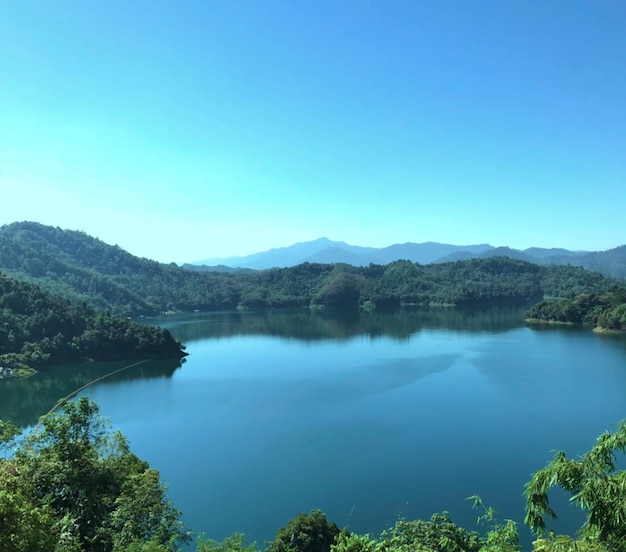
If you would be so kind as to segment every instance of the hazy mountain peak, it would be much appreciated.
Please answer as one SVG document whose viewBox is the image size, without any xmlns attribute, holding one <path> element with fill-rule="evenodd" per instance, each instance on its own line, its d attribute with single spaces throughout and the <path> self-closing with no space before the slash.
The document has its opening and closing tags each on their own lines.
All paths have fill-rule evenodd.
<svg viewBox="0 0 626 552">
<path fill-rule="evenodd" d="M 338 262 L 364 266 L 371 263 L 378 264 L 385 264 L 400 259 L 406 259 L 423 264 L 434 262 L 447 255 L 460 251 L 477 254 L 492 248 L 492 246 L 485 244 L 462 246 L 431 242 L 417 243 L 407 242 L 381 248 L 354 246 L 342 241 L 334 241 L 324 236 L 311 241 L 297 243 L 290 246 L 276 248 L 242 257 L 217 258 L 191 263 L 206 265 L 221 265 L 259 269 L 293 266 L 305 262 L 337 263 Z"/>
<path fill-rule="evenodd" d="M 402 259 L 423 264 L 502 256 L 540 264 L 572 264 L 602 270 L 607 274 L 622 277 L 626 276 L 626 246 L 622 246 L 603 252 L 572 251 L 560 248 L 547 248 L 531 247 L 522 251 L 506 246 L 493 247 L 489 244 L 457 245 L 429 241 L 420 243 L 404 242 L 380 248 L 353 246 L 341 241 L 334 241 L 324 236 L 311 241 L 298 243 L 242 257 L 232 257 L 224 259 L 211 259 L 195 264 L 212 265 L 224 265 L 232 267 L 258 269 L 293 266 L 304 262 L 321 263 L 345 263 L 357 266 L 365 266 L 369 264 L 385 264 Z"/>
</svg>

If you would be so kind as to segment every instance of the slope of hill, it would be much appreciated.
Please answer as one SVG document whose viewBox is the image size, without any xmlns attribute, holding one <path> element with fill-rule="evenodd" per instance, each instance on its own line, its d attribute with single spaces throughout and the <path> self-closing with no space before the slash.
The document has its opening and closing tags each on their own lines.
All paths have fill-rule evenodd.
<svg viewBox="0 0 626 552">
<path fill-rule="evenodd" d="M 622 279 L 626 279 L 626 245 L 609 250 L 597 252 L 571 251 L 559 249 L 552 249 L 530 248 L 523 251 L 501 247 L 488 250 L 477 254 L 468 252 L 456 252 L 441 258 L 436 262 L 447 262 L 477 258 L 487 258 L 495 256 L 504 256 L 539 264 L 571 265 L 581 267 L 604 274 L 605 276 Z"/>
<path fill-rule="evenodd" d="M 421 244 L 412 243 L 396 244 L 380 249 L 375 255 L 377 264 L 387 264 L 396 260 L 408 260 L 422 264 L 426 264 L 437 262 L 443 257 L 455 252 L 477 254 L 491 250 L 492 246 L 487 244 L 483 244 L 463 246 L 431 242 L 419 243 Z"/>
<path fill-rule="evenodd" d="M 477 253 L 469 251 L 457 251 L 451 254 L 438 259 L 436 262 L 449 262 L 461 260 L 476 259 L 483 259 L 501 256 L 538 264 L 549 264 L 547 263 L 539 262 L 539 259 L 527 254 L 524 252 L 506 247 L 497 247 Z"/>
<path fill-rule="evenodd" d="M 303 262 L 328 264 L 339 263 L 349 264 L 355 266 L 364 266 L 375 262 L 375 256 L 371 254 L 359 254 L 340 246 L 328 247 L 306 258 Z"/>
<path fill-rule="evenodd" d="M 622 279 L 626 279 L 626 245 L 624 245 L 609 250 L 598 252 L 592 252 L 582 255 L 570 264 L 584 267 L 593 270 L 598 271 L 610 276 Z"/>
<path fill-rule="evenodd" d="M 188 270 L 203 272 L 210 272 L 225 273 L 240 274 L 254 272 L 254 269 L 237 267 L 231 267 L 224 265 L 216 265 L 212 266 L 204 265 L 195 265 L 186 263 L 182 265 L 181 264 L 181 268 Z"/>
<path fill-rule="evenodd" d="M 574 259 L 588 253 L 585 251 L 572 251 L 560 248 L 546 248 L 532 247 L 524 250 L 522 252 L 531 257 L 539 259 L 543 258 L 546 259 L 563 258 L 561 259 L 570 258 Z"/>
<path fill-rule="evenodd" d="M 209 281 L 205 275 L 186 271 L 173 264 L 164 264 L 134 256 L 118 247 L 109 245 L 84 233 L 60 229 L 31 222 L 22 222 L 0 227 L 0 269 L 19 279 L 36 282 L 43 289 L 62 296 L 77 304 L 84 303 L 98 310 L 107 310 L 122 316 L 154 315 L 167 310 L 190 310 L 207 307 L 204 300 L 212 294 L 207 289 L 208 284 L 219 287 L 220 283 L 227 275 L 213 274 Z M 221 296 L 229 294 L 227 290 L 217 294 Z"/>
</svg>

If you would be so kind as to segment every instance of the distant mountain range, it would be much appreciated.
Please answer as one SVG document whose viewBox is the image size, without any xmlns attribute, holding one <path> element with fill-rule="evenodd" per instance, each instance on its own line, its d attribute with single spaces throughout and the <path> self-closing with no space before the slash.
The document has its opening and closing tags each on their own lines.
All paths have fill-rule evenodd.
<svg viewBox="0 0 626 552">
<path fill-rule="evenodd" d="M 195 262 L 189 265 L 223 266 L 256 269 L 263 269 L 294 266 L 305 262 L 318 263 L 344 263 L 356 266 L 366 266 L 370 264 L 387 264 L 392 261 L 401 259 L 426 264 L 438 261 L 441 257 L 457 253 L 479 254 L 492 248 L 489 244 L 460 246 L 428 242 L 420 244 L 410 243 L 392 245 L 384 248 L 365 247 L 350 245 L 344 242 L 330 240 L 326 237 L 311 241 L 299 243 L 286 247 L 271 249 L 267 251 L 240 257 L 236 256 Z"/>
<path fill-rule="evenodd" d="M 626 278 L 626 245 L 605 251 L 592 252 L 586 251 L 574 251 L 558 248 L 543 248 L 533 247 L 523 250 L 519 250 L 506 247 L 494 247 L 488 244 L 467 245 L 463 246 L 430 242 L 397 244 L 382 248 L 354 246 L 343 242 L 322 238 L 315 240 L 244 256 L 212 259 L 185 264 L 184 268 L 199 270 L 213 270 L 224 271 L 237 268 L 261 270 L 270 268 L 295 266 L 304 262 L 317 263 L 344 263 L 356 266 L 366 266 L 370 264 L 386 264 L 401 259 L 424 264 L 439 263 L 477 258 L 504 256 L 537 264 L 569 264 L 601 272 L 607 275 L 620 278 Z"/>
</svg>

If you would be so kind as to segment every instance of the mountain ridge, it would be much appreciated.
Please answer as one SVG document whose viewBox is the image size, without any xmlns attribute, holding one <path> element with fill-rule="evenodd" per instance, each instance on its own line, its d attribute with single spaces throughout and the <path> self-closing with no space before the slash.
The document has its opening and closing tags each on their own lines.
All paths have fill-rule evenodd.
<svg viewBox="0 0 626 552">
<path fill-rule="evenodd" d="M 553 264 L 578 266 L 601 272 L 605 275 L 625 279 L 626 275 L 626 244 L 602 251 L 569 250 L 562 248 L 551 248 L 531 247 L 521 250 L 503 246 L 495 247 L 489 244 L 459 245 L 439 243 L 430 241 L 420 243 L 406 242 L 379 248 L 356 246 L 326 238 L 320 238 L 307 242 L 302 242 L 245 256 L 209 259 L 192 263 L 184 263 L 184 267 L 193 270 L 210 270 L 213 264 L 236 268 L 241 268 L 258 270 L 296 266 L 305 262 L 316 263 L 343 263 L 355 266 L 366 266 L 370 264 L 386 264 L 399 260 L 406 260 L 423 264 L 439 263 L 504 256 L 537 264 Z"/>
<path fill-rule="evenodd" d="M 480 253 L 493 247 L 488 244 L 462 245 L 443 244 L 430 241 L 417 244 L 412 242 L 399 243 L 379 248 L 374 247 L 350 245 L 345 242 L 332 240 L 324 237 L 309 241 L 297 243 L 244 256 L 236 256 L 207 259 L 184 264 L 188 266 L 226 265 L 235 268 L 252 268 L 258 270 L 282 267 L 295 266 L 304 262 L 319 262 L 332 263 L 343 262 L 357 266 L 365 266 L 369 264 L 387 264 L 395 260 L 408 260 L 422 264 L 427 264 L 456 251 L 469 251 L 475 253 Z"/>
</svg>

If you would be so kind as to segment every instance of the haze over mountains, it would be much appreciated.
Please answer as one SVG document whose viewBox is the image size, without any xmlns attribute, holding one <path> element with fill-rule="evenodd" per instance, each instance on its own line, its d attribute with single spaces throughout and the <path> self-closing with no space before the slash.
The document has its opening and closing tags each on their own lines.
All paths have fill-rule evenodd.
<svg viewBox="0 0 626 552">
<path fill-rule="evenodd" d="M 293 266 L 304 262 L 329 263 L 335 263 L 339 262 L 359 266 L 365 266 L 371 263 L 376 264 L 385 264 L 400 259 L 406 259 L 423 264 L 435 262 L 441 257 L 459 252 L 474 254 L 479 254 L 491 248 L 488 244 L 460 246 L 429 242 L 420 244 L 410 243 L 392 245 L 384 248 L 365 247 L 350 245 L 341 241 L 334 241 L 324 237 L 312 241 L 299 243 L 285 247 L 271 249 L 267 251 L 246 256 L 211 259 L 190 263 L 196 265 L 223 265 L 233 267 L 260 269 Z"/>
<path fill-rule="evenodd" d="M 424 264 L 447 262 L 475 258 L 485 258 L 502 256 L 539 264 L 569 264 L 599 271 L 614 277 L 626 278 L 626 245 L 599 252 L 575 251 L 559 248 L 543 248 L 533 247 L 523 250 L 519 250 L 506 247 L 494 247 L 488 244 L 462 245 L 443 244 L 434 242 L 397 244 L 382 248 L 356 246 L 326 238 L 314 240 L 244 256 L 208 259 L 183 265 L 191 269 L 213 269 L 240 268 L 260 270 L 270 268 L 295 266 L 304 262 L 319 263 L 344 263 L 356 266 L 366 266 L 370 264 L 386 264 L 401 259 Z"/>
</svg>

